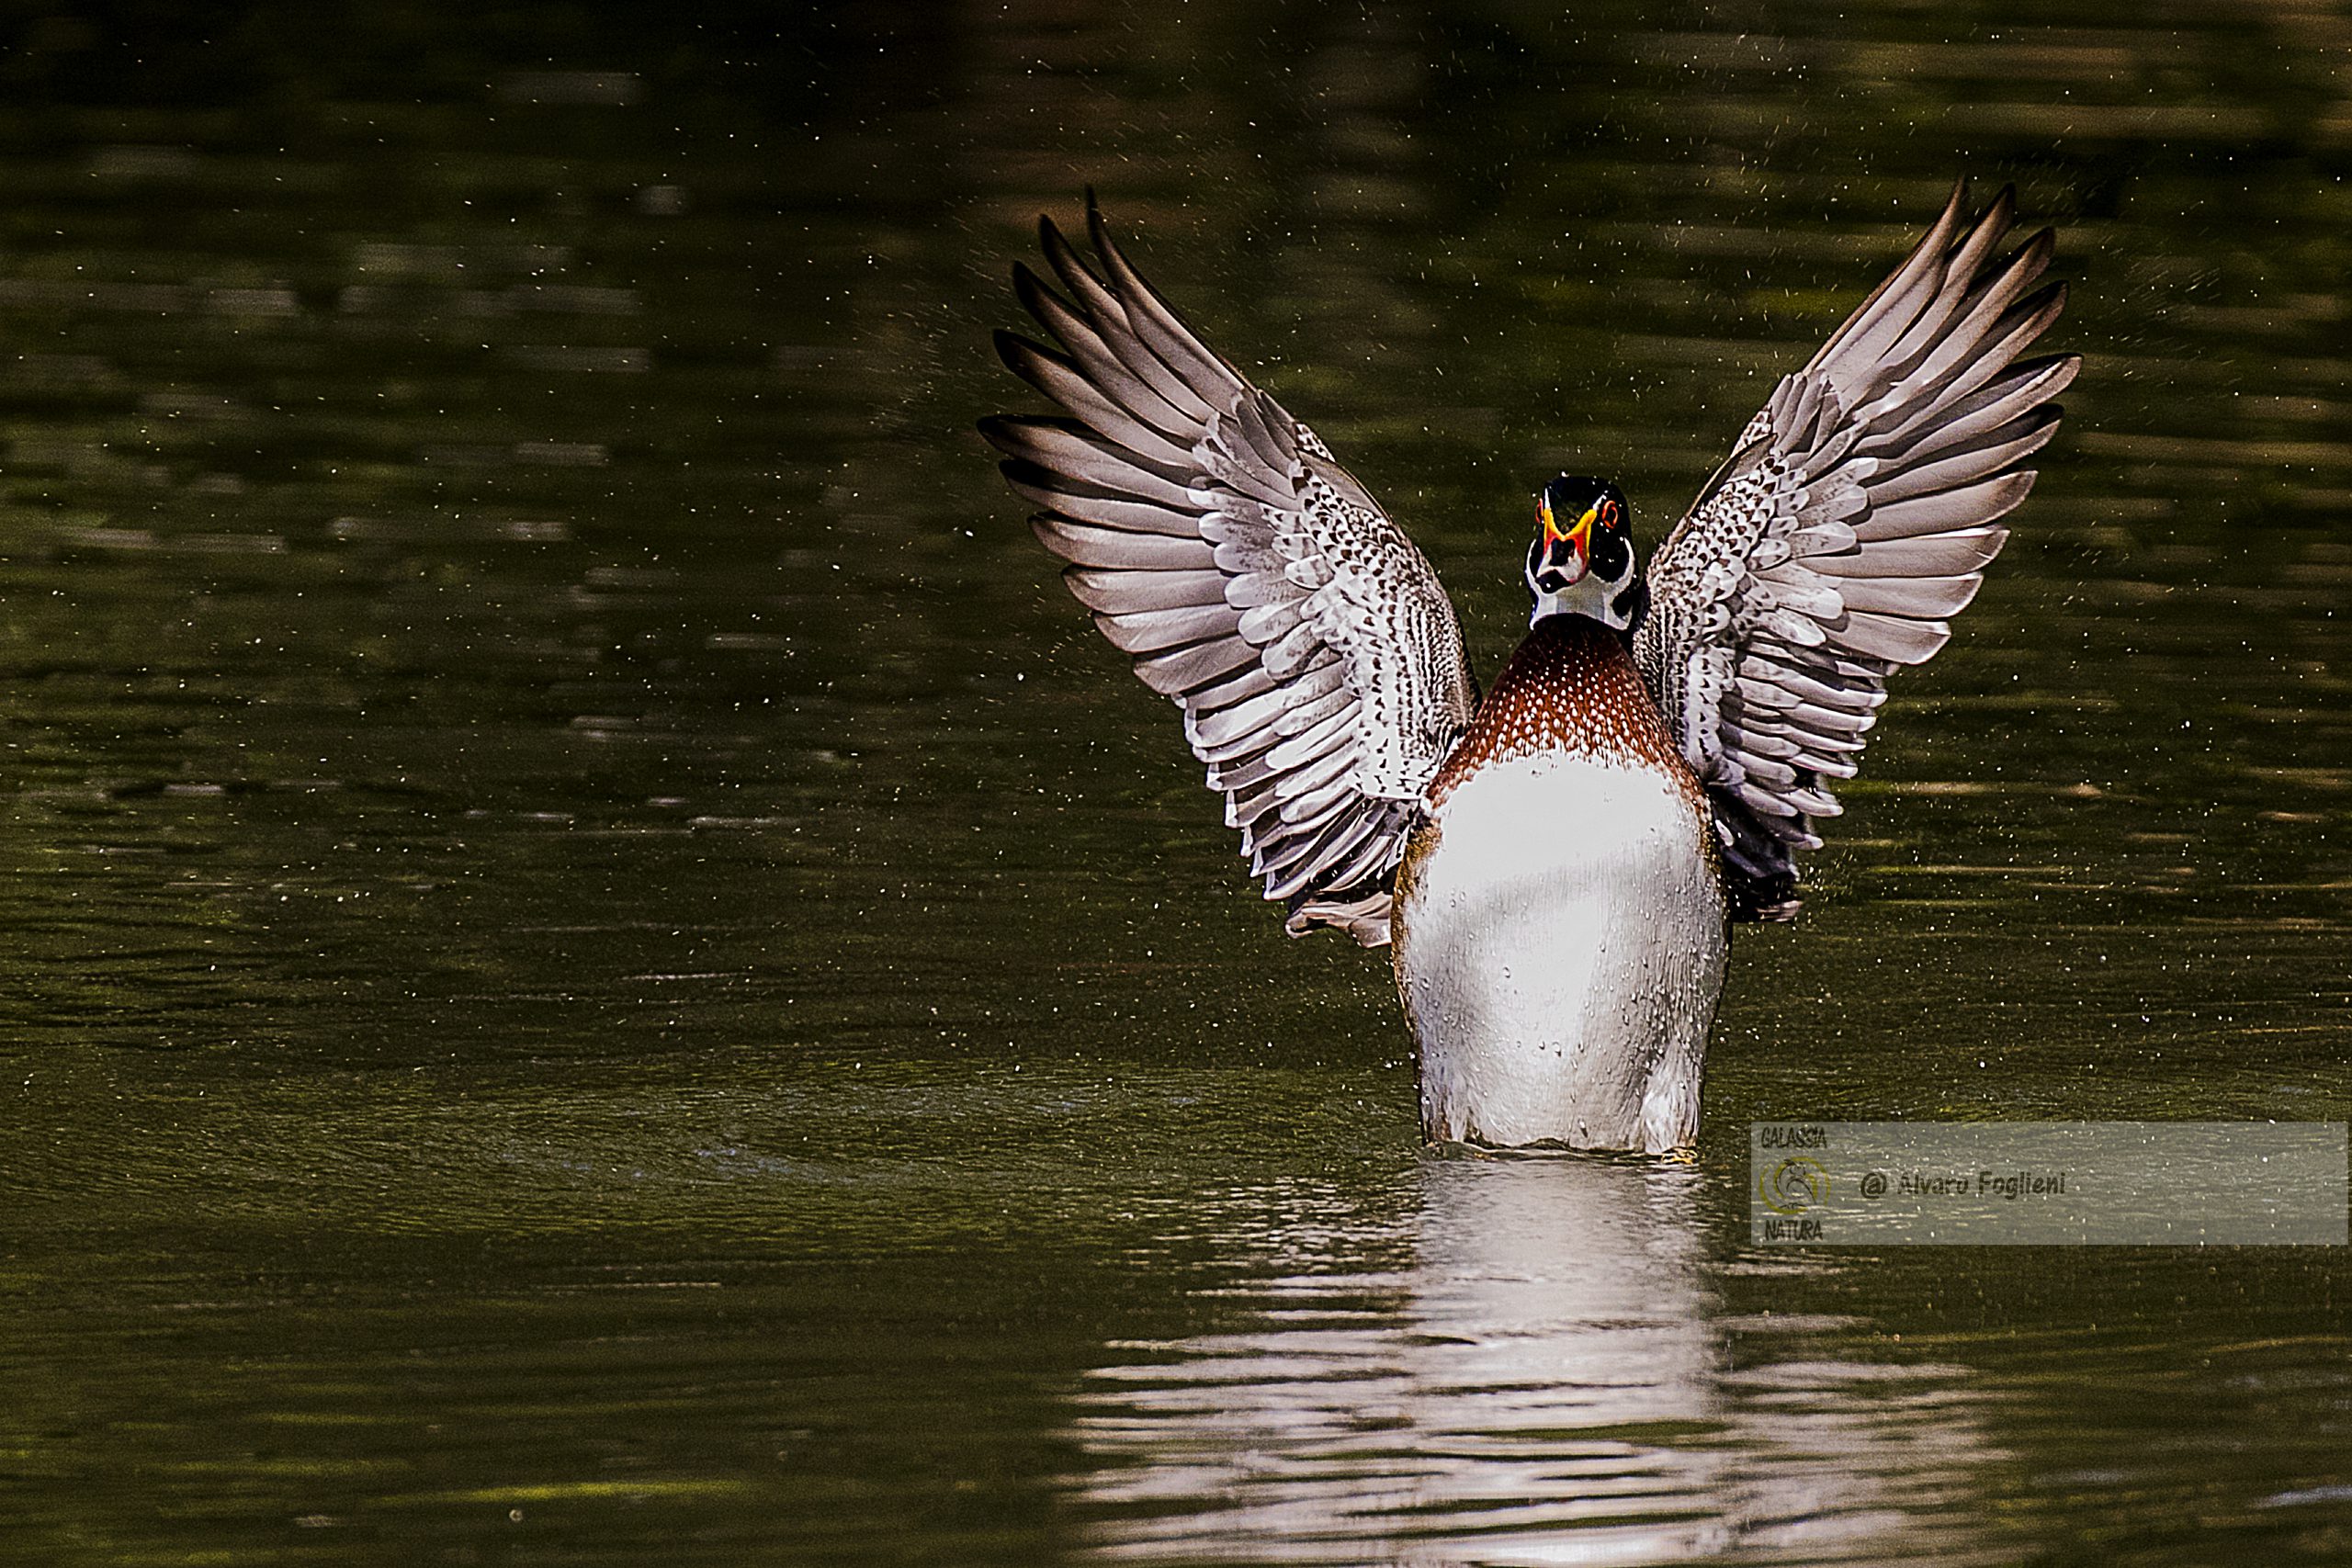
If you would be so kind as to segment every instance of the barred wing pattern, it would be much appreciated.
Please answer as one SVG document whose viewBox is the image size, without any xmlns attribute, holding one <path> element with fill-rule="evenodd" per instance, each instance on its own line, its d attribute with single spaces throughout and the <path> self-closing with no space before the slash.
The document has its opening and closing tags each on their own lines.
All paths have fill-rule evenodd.
<svg viewBox="0 0 2352 1568">
<path fill-rule="evenodd" d="M 1182 707 L 1185 733 L 1270 899 L 1286 903 L 1291 934 L 1337 925 L 1369 947 L 1388 942 L 1389 881 L 1439 764 L 1469 721 L 1476 701 L 1454 612 L 1428 561 L 1312 433 L 1199 339 L 1114 247 L 1090 197 L 1087 226 L 1102 274 L 1092 272 L 1048 220 L 1039 225 L 1045 255 L 1069 299 L 1018 266 L 1014 285 L 1025 307 L 1061 343 L 1061 352 L 1004 332 L 996 340 L 1008 367 L 1066 410 L 1069 417 L 998 417 L 982 423 L 1013 489 L 1044 509 L 1032 522 L 1045 546 L 1069 563 L 1064 581 L 1148 684 Z"/>
<path fill-rule="evenodd" d="M 2049 440 L 2063 411 L 2049 403 L 2080 368 L 2075 355 L 2014 363 L 2063 310 L 2063 283 L 2032 291 L 2054 248 L 2046 230 L 1996 264 L 1990 259 L 2014 221 L 2014 192 L 2007 188 L 1962 232 L 1963 186 L 1922 242 L 1801 371 L 1785 378 L 1650 566 L 1652 610 L 1636 635 L 1635 658 L 1684 757 L 1706 786 L 1713 807 L 1727 891 L 1739 918 L 1786 920 L 1797 911 L 1795 852 L 1820 847 L 1815 821 L 1840 811 L 1827 782 L 1853 775 L 1892 671 L 1935 655 L 2008 535 L 1998 520 L 2024 501 L 2036 475 L 2017 466 Z"/>
</svg>

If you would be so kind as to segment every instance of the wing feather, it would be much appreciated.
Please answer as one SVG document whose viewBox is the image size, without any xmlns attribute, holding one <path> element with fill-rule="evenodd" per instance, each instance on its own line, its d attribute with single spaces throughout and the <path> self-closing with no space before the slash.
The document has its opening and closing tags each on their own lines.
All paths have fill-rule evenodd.
<svg viewBox="0 0 2352 1568">
<path fill-rule="evenodd" d="M 1876 542 L 1871 549 L 1812 556 L 1807 562 L 1815 571 L 1845 580 L 1890 577 L 1900 578 L 1977 572 L 1996 557 L 2007 536 L 2007 529 L 1996 525 L 1911 538 Z"/>
<path fill-rule="evenodd" d="M 1186 570 L 1216 566 L 1215 552 L 1204 541 L 1083 525 L 1061 516 L 1043 513 L 1032 518 L 1032 526 L 1046 547 L 1065 560 L 1078 566 L 1142 571 Z"/>
<path fill-rule="evenodd" d="M 1853 524 L 1853 536 L 1860 545 L 1951 532 L 1996 521 L 2021 504 L 2031 489 L 2036 475 L 2030 470 L 1996 477 L 1957 490 L 1902 501 L 1871 510 L 1867 517 Z"/>
<path fill-rule="evenodd" d="M 1928 660 L 1951 638 L 1949 619 L 1971 604 L 2009 533 L 1999 522 L 2026 498 L 2036 475 L 2020 466 L 2052 439 L 2062 412 L 2052 402 L 2080 369 L 2075 355 L 2017 362 L 2064 306 L 2064 283 L 2041 284 L 2055 250 L 2047 230 L 1999 256 L 2015 220 L 2015 193 L 2006 188 L 1971 222 L 1962 186 L 1917 246 L 1798 372 L 1781 380 L 1725 463 L 1650 564 L 1651 610 L 1635 636 L 1636 660 L 1688 761 L 1710 790 L 1732 907 L 1744 918 L 1786 919 L 1797 911 L 1795 852 L 1820 845 L 1814 823 L 1840 810 L 1826 781 L 1853 776 L 1893 670 Z"/>
<path fill-rule="evenodd" d="M 1156 692 L 1180 699 L 1189 689 L 1233 675 L 1257 661 L 1257 650 L 1237 637 L 1224 637 L 1137 659 L 1134 666 L 1138 676 Z"/>
<path fill-rule="evenodd" d="M 1101 339 L 1117 359 L 1181 418 L 1204 425 L 1214 419 L 1216 411 L 1198 390 L 1184 384 L 1136 333 L 1121 299 L 1095 277 L 1056 227 L 1041 220 L 1040 240 L 1051 267 L 1097 328 Z"/>
<path fill-rule="evenodd" d="M 1129 653 L 1148 653 L 1224 637 L 1232 628 L 1232 616 L 1221 600 L 1213 605 L 1189 605 L 1178 608 L 1138 611 L 1121 615 L 1096 615 L 1096 623 L 1112 644 Z"/>
<path fill-rule="evenodd" d="M 1091 382 L 1125 408 L 1170 434 L 1182 436 L 1200 422 L 1178 411 L 1148 382 L 1131 370 L 1083 315 L 1056 294 L 1025 265 L 1016 264 L 1013 274 L 1016 297 L 1036 320 L 1051 333 Z"/>
<path fill-rule="evenodd" d="M 1070 358 L 1001 329 L 994 335 L 1001 359 L 1014 373 L 1068 410 L 1082 423 L 1119 445 L 1156 463 L 1180 469 L 1190 461 L 1187 451 L 1096 387 Z"/>
<path fill-rule="evenodd" d="M 1163 507 L 1185 508 L 1192 503 L 1185 484 L 1149 459 L 1092 435 L 1076 423 L 1037 419 L 1001 419 L 986 434 L 1005 454 L 1043 472 L 1122 498 L 1155 502 Z"/>
<path fill-rule="evenodd" d="M 1112 614 L 1225 604 L 1225 575 L 1213 570 L 1150 572 L 1122 572 L 1074 567 L 1064 570 L 1063 580 L 1075 597 L 1091 609 Z"/>
</svg>

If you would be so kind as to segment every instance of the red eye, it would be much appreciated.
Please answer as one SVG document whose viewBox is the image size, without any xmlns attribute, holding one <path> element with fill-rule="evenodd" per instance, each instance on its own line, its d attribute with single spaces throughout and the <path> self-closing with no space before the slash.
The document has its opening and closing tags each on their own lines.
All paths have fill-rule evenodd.
<svg viewBox="0 0 2352 1568">
<path fill-rule="evenodd" d="M 1604 500 L 1601 503 L 1600 513 L 1600 521 L 1604 527 L 1613 527 L 1617 525 L 1619 514 L 1619 507 L 1614 501 Z"/>
</svg>

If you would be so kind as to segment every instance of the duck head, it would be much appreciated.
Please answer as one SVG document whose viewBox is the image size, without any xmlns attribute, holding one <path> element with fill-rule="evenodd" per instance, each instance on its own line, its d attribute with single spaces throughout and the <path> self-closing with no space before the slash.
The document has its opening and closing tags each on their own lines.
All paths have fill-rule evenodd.
<svg viewBox="0 0 2352 1568">
<path fill-rule="evenodd" d="M 1538 533 L 1526 559 L 1525 577 L 1533 600 L 1530 626 L 1552 615 L 1580 615 L 1622 632 L 1631 632 L 1646 608 L 1647 594 L 1632 547 L 1629 508 L 1621 491 L 1608 480 L 1564 474 L 1546 485 L 1538 497 Z"/>
</svg>

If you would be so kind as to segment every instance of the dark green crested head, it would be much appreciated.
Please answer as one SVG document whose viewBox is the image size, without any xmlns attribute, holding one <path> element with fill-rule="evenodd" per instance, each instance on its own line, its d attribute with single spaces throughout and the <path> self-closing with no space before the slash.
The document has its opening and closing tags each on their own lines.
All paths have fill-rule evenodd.
<svg viewBox="0 0 2352 1568">
<path fill-rule="evenodd" d="M 1534 604 L 1530 624 L 1552 615 L 1580 614 L 1622 630 L 1630 628 L 1640 613 L 1640 585 L 1632 546 L 1630 507 L 1617 487 L 1606 479 L 1564 474 L 1547 483 L 1538 496 L 1537 536 L 1530 548 L 1525 575 Z"/>
</svg>

